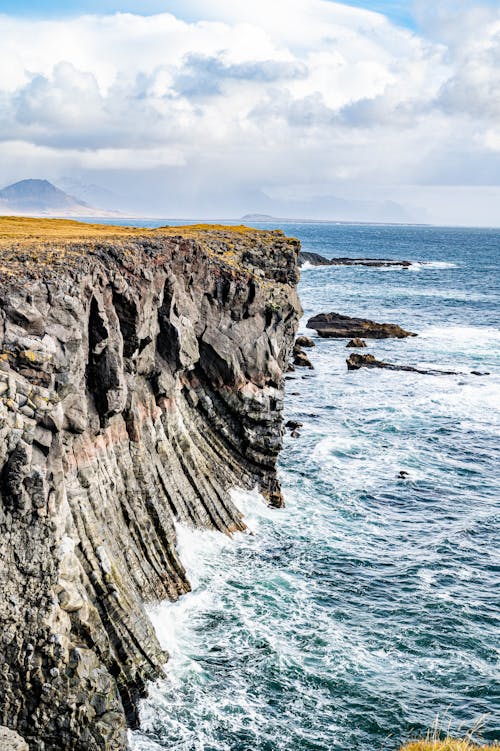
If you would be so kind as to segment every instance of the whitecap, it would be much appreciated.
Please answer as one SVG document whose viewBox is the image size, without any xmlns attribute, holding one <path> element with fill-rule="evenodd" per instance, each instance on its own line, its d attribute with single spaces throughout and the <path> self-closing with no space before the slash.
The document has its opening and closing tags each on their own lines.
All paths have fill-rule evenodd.
<svg viewBox="0 0 500 751">
<path fill-rule="evenodd" d="M 452 262 L 438 261 L 422 261 L 420 262 L 412 262 L 412 264 L 409 268 L 409 270 L 414 271 L 419 271 L 423 269 L 445 269 L 458 268 L 458 264 Z"/>
<path fill-rule="evenodd" d="M 419 333 L 420 340 L 438 340 L 446 345 L 447 351 L 452 347 L 466 348 L 469 352 L 472 347 L 478 347 L 486 345 L 490 347 L 500 343 L 500 329 L 490 326 L 430 326 Z"/>
</svg>

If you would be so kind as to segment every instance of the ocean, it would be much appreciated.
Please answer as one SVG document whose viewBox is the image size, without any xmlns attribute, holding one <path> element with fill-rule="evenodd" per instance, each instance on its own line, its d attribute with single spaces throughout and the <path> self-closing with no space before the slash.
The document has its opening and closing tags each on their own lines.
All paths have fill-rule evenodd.
<svg viewBox="0 0 500 751">
<path fill-rule="evenodd" d="M 499 273 L 500 230 L 328 224 L 283 224 L 286 233 L 300 238 L 304 248 L 328 256 L 363 256 L 415 260 L 412 270 L 333 267 L 304 268 L 299 292 L 305 312 L 300 331 L 314 337 L 317 347 L 308 351 L 315 369 L 288 374 L 286 416 L 303 422 L 299 438 L 287 437 L 278 468 L 288 507 L 270 511 L 256 494 L 234 491 L 235 500 L 246 516 L 249 532 L 229 539 L 215 533 L 179 529 L 179 547 L 194 589 L 177 603 L 164 603 L 151 611 L 160 639 L 171 655 L 165 677 L 153 685 L 141 708 L 142 729 L 131 734 L 134 751 L 396 751 L 404 740 L 426 733 L 438 716 L 441 727 L 460 734 L 481 723 L 484 740 L 500 739 L 500 527 L 499 434 L 500 388 Z M 453 377 L 381 370 L 346 371 L 346 340 L 321 340 L 304 327 L 311 314 L 331 311 L 398 324 L 419 334 L 404 340 L 371 341 L 365 351 L 391 362 L 458 371 Z"/>
</svg>

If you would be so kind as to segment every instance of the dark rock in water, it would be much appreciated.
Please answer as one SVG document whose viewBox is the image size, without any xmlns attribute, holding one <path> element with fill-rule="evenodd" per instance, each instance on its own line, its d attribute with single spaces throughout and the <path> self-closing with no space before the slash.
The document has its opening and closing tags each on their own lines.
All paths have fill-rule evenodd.
<svg viewBox="0 0 500 751">
<path fill-rule="evenodd" d="M 285 427 L 293 431 L 299 428 L 303 427 L 303 423 L 298 421 L 293 420 L 289 420 L 285 425 Z"/>
<path fill-rule="evenodd" d="M 137 705 L 148 684 L 160 676 L 166 659 L 148 615 L 148 605 L 164 600 L 176 600 L 191 588 L 176 546 L 176 521 L 229 534 L 246 527 L 228 492 L 233 487 L 258 488 L 272 507 L 284 506 L 275 466 L 283 441 L 283 375 L 291 355 L 301 312 L 296 290 L 298 245 L 281 233 L 217 227 L 150 230 L 93 226 L 70 222 L 2 218 L 0 224 L 0 640 L 2 656 L 0 675 L 0 721 L 18 732 L 32 751 L 123 751 L 128 747 L 126 727 L 138 725 Z"/>
<path fill-rule="evenodd" d="M 457 371 L 446 371 L 434 369 L 422 369 L 411 366 L 393 364 L 378 360 L 371 354 L 366 354 L 352 353 L 346 361 L 348 370 L 358 370 L 364 367 L 369 368 L 378 368 L 399 371 L 413 372 L 422 374 L 439 375 L 458 375 Z"/>
<path fill-rule="evenodd" d="M 293 365 L 300 367 L 307 367 L 310 369 L 314 369 L 314 367 L 309 359 L 305 353 L 298 347 L 294 347 L 293 354 Z"/>
<path fill-rule="evenodd" d="M 298 336 L 295 342 L 295 347 L 313 348 L 316 346 L 314 341 L 309 337 L 302 335 Z"/>
<path fill-rule="evenodd" d="M 412 262 L 405 260 L 384 259 L 370 258 L 360 258 L 340 257 L 329 259 L 313 252 L 301 251 L 299 254 L 299 263 L 302 267 L 306 263 L 316 266 L 353 266 L 382 267 L 390 267 L 408 269 L 412 264 Z"/>
<path fill-rule="evenodd" d="M 471 370 L 471 374 L 477 376 L 485 376 L 490 375 L 490 372 L 472 371 Z"/>
<path fill-rule="evenodd" d="M 331 313 L 321 313 L 311 318 L 307 323 L 307 328 L 316 330 L 320 337 L 327 338 L 363 338 L 361 337 L 378 339 L 389 338 L 403 338 L 413 336 L 417 336 L 417 334 L 405 330 L 396 324 L 384 323 L 378 323 L 368 319 L 354 318 L 333 312 Z"/>
<path fill-rule="evenodd" d="M 295 368 L 293 364 L 292 363 L 288 363 L 286 370 L 286 372 L 295 372 Z"/>
<path fill-rule="evenodd" d="M 348 348 L 363 348 L 367 347 L 367 346 L 366 342 L 362 339 L 358 338 L 355 338 L 350 340 L 346 346 Z"/>
<path fill-rule="evenodd" d="M 407 471 L 406 471 L 403 470 L 398 473 L 398 479 L 407 479 L 410 477 L 410 473 Z"/>
<path fill-rule="evenodd" d="M 300 432 L 296 430 L 294 430 L 293 432 L 292 430 L 291 437 L 294 438 L 299 438 L 300 436 Z"/>
</svg>

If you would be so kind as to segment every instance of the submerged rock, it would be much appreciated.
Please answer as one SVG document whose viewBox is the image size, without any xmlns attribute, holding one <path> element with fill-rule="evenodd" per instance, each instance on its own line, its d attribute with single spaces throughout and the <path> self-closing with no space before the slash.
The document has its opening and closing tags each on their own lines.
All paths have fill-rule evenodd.
<svg viewBox="0 0 500 751">
<path fill-rule="evenodd" d="M 307 328 L 316 330 L 319 336 L 325 338 L 342 338 L 361 337 L 378 339 L 387 338 L 401 338 L 417 336 L 417 334 L 405 330 L 396 324 L 386 323 L 378 323 L 368 319 L 354 318 L 333 312 L 331 313 L 322 313 L 310 318 L 307 324 Z"/>
<path fill-rule="evenodd" d="M 298 244 L 281 233 L 217 227 L 149 230 L 92 226 L 69 222 L 0 218 L 0 543 L 0 639 L 2 651 L 0 678 L 0 715 L 4 723 L 17 730 L 32 751 L 122 751 L 127 748 L 127 726 L 138 725 L 138 703 L 149 681 L 159 677 L 167 657 L 159 644 L 146 607 L 164 599 L 175 600 L 191 588 L 176 547 L 176 522 L 230 534 L 246 527 L 228 492 L 232 487 L 259 488 L 270 505 L 281 508 L 283 499 L 276 473 L 276 461 L 282 446 L 284 372 L 292 352 L 301 310 L 296 291 Z"/>
<path fill-rule="evenodd" d="M 358 338 L 355 338 L 350 340 L 346 346 L 348 348 L 366 348 L 367 346 L 366 342 L 362 339 Z"/>
<path fill-rule="evenodd" d="M 296 430 L 299 428 L 303 427 L 303 423 L 298 421 L 293 420 L 289 420 L 285 425 L 286 428 L 291 430 L 292 431 Z"/>
</svg>

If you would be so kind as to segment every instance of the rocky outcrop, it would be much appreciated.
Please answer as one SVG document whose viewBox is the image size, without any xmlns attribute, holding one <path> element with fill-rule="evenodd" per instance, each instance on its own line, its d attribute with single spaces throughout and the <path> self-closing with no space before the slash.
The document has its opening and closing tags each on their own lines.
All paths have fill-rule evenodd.
<svg viewBox="0 0 500 751">
<path fill-rule="evenodd" d="M 259 487 L 270 505 L 283 505 L 274 465 L 282 444 L 283 374 L 292 350 L 300 309 L 296 293 L 298 244 L 277 232 L 202 227 L 150 232 L 85 226 L 69 222 L 19 224 L 0 221 L 0 637 L 3 659 L 0 675 L 0 723 L 22 735 L 32 751 L 121 751 L 127 747 L 126 728 L 137 724 L 137 703 L 148 681 L 157 677 L 166 661 L 144 607 L 165 598 L 174 600 L 191 588 L 176 549 L 175 522 L 233 533 L 245 526 L 228 493 L 232 486 Z"/>
<path fill-rule="evenodd" d="M 412 262 L 405 260 L 384 259 L 370 258 L 362 258 L 340 257 L 328 259 L 317 253 L 306 251 L 301 251 L 299 255 L 299 262 L 302 267 L 307 263 L 313 266 L 363 266 L 379 268 L 397 268 L 408 269 L 412 264 Z"/>
<path fill-rule="evenodd" d="M 297 337 L 295 342 L 295 346 L 301 348 L 313 348 L 316 346 L 314 341 L 309 337 L 302 335 Z"/>
<path fill-rule="evenodd" d="M 366 342 L 362 339 L 358 338 L 354 338 L 350 340 L 346 346 L 348 348 L 366 348 L 367 346 Z"/>
<path fill-rule="evenodd" d="M 417 334 L 405 330 L 396 324 L 384 323 L 378 323 L 368 319 L 354 318 L 336 313 L 321 313 L 309 319 L 307 323 L 307 328 L 316 330 L 319 336 L 323 338 L 372 338 L 376 339 L 389 338 L 401 338 L 417 336 Z"/>
<path fill-rule="evenodd" d="M 293 366 L 302 367 L 306 367 L 310 369 L 315 369 L 309 358 L 303 350 L 299 346 L 294 346 L 293 351 Z"/>
<path fill-rule="evenodd" d="M 362 368 L 375 368 L 386 369 L 396 371 L 402 371 L 419 373 L 429 375 L 458 375 L 457 371 L 447 371 L 435 369 L 426 369 L 405 365 L 400 365 L 378 360 L 371 354 L 364 354 L 352 353 L 346 361 L 348 370 L 358 370 Z"/>
</svg>

